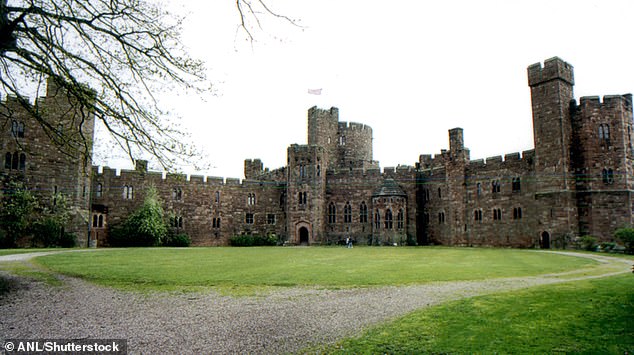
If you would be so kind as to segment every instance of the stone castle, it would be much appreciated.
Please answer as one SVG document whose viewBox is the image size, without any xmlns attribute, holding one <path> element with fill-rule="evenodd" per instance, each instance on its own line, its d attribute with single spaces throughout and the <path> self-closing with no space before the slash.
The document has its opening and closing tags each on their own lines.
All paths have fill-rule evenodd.
<svg viewBox="0 0 634 355">
<path fill-rule="evenodd" d="M 462 128 L 449 129 L 449 148 L 435 155 L 421 155 L 415 165 L 381 169 L 373 157 L 371 126 L 339 121 L 338 109 L 308 109 L 308 143 L 288 146 L 286 166 L 274 170 L 264 169 L 261 160 L 244 160 L 244 180 L 170 174 L 148 171 L 146 162 L 137 160 L 135 170 L 116 171 L 112 168 L 91 166 L 91 162 L 55 151 L 49 146 L 51 136 L 9 97 L 5 105 L 14 110 L 2 136 L 5 158 L 3 177 L 19 175 L 50 204 L 58 192 L 69 197 L 74 216 L 70 230 L 78 234 L 80 245 L 108 246 L 108 227 L 117 225 L 142 204 L 146 187 L 153 185 L 158 191 L 172 228 L 191 237 L 193 246 L 228 245 L 230 237 L 243 234 L 275 235 L 282 244 L 335 244 L 349 236 L 358 243 L 379 245 L 399 243 L 550 248 L 563 246 L 574 237 L 589 234 L 608 242 L 616 228 L 633 225 L 634 189 L 632 131 L 632 94 L 573 99 L 574 74 L 571 65 L 555 57 L 528 67 L 528 82 L 531 92 L 535 146 L 533 150 L 473 161 L 464 146 Z M 59 129 L 75 130 L 91 138 L 95 124 L 89 116 L 80 122 L 62 91 L 49 84 L 46 97 L 38 98 L 38 104 L 59 120 Z"/>
</svg>

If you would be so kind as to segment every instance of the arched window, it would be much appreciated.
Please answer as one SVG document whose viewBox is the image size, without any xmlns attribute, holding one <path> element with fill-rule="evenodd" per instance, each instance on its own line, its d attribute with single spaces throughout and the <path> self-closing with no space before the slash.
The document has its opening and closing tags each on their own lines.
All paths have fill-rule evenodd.
<svg viewBox="0 0 634 355">
<path fill-rule="evenodd" d="M 444 211 L 440 212 L 439 212 L 438 216 L 438 220 L 439 224 L 444 224 L 445 222 L 445 215 Z"/>
<path fill-rule="evenodd" d="M 123 199 L 130 200 L 134 199 L 133 198 L 134 192 L 133 186 L 131 186 L 125 185 L 123 191 Z"/>
<path fill-rule="evenodd" d="M 391 209 L 387 209 L 385 215 L 385 227 L 386 229 L 391 230 L 393 227 L 393 215 Z"/>
<path fill-rule="evenodd" d="M 521 207 L 517 207 L 513 209 L 513 219 L 522 219 L 522 211 Z"/>
<path fill-rule="evenodd" d="M 98 198 L 102 197 L 103 189 L 103 185 L 100 183 L 99 182 L 96 186 L 95 192 L 95 196 Z"/>
<path fill-rule="evenodd" d="M 496 220 L 501 220 L 501 209 L 498 208 L 494 208 L 493 211 L 493 219 Z"/>
<path fill-rule="evenodd" d="M 12 162 L 11 167 L 13 170 L 17 170 L 19 165 L 19 156 L 17 152 L 14 152 L 12 156 Z"/>
<path fill-rule="evenodd" d="M 255 205 L 256 201 L 256 194 L 254 193 L 249 193 L 247 197 L 247 205 L 251 206 Z"/>
<path fill-rule="evenodd" d="M 399 211 L 397 215 L 397 227 L 400 231 L 401 230 L 404 228 L 404 214 L 403 209 L 399 209 Z"/>
<path fill-rule="evenodd" d="M 5 169 L 11 169 L 12 154 L 9 152 L 8 151 L 5 155 Z"/>
<path fill-rule="evenodd" d="M 332 202 L 331 201 L 328 207 L 328 222 L 331 223 L 336 223 L 336 207 L 334 203 Z"/>
<path fill-rule="evenodd" d="M 95 213 L 95 215 L 93 215 L 93 221 L 92 225 L 93 227 L 97 227 L 98 225 L 98 217 Z"/>
<path fill-rule="evenodd" d="M 173 198 L 174 200 L 178 201 L 182 200 L 182 188 L 180 187 L 175 187 L 172 192 Z"/>
<path fill-rule="evenodd" d="M 352 221 L 352 210 L 351 206 L 349 202 L 348 201 L 344 207 L 344 223 L 351 223 Z"/>
<path fill-rule="evenodd" d="M 480 182 L 479 181 L 476 185 L 476 194 L 478 197 L 481 196 L 482 192 L 482 186 Z"/>
<path fill-rule="evenodd" d="M 307 192 L 303 191 L 298 193 L 299 205 L 301 206 L 305 206 L 307 203 Z"/>
<path fill-rule="evenodd" d="M 368 209 L 366 204 L 364 201 L 360 204 L 359 211 L 359 222 L 362 223 L 367 223 L 368 221 Z"/>
<path fill-rule="evenodd" d="M 375 229 L 379 230 L 381 225 L 380 222 L 380 214 L 378 209 L 377 208 L 374 215 Z"/>
<path fill-rule="evenodd" d="M 220 191 L 216 191 L 214 195 L 214 201 L 216 204 L 220 203 Z"/>
<path fill-rule="evenodd" d="M 20 170 L 24 171 L 26 166 L 26 154 L 22 153 L 20 154 L 19 169 Z"/>
<path fill-rule="evenodd" d="M 104 226 L 104 216 L 100 214 L 98 218 L 98 227 L 100 227 L 100 228 Z"/>
<path fill-rule="evenodd" d="M 478 222 L 481 222 L 482 220 L 482 210 L 480 209 L 474 211 L 474 220 Z"/>
</svg>

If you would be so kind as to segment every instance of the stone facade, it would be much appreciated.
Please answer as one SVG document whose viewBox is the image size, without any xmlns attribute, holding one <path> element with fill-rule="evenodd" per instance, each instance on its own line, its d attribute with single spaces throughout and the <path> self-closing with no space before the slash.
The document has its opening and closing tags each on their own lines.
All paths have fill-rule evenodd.
<svg viewBox="0 0 634 355">
<path fill-rule="evenodd" d="M 156 187 L 174 229 L 189 234 L 194 245 L 228 245 L 230 237 L 241 234 L 275 235 L 282 244 L 336 244 L 349 236 L 358 243 L 377 245 L 413 242 L 420 244 L 476 245 L 547 248 L 564 245 L 571 237 L 590 234 L 608 241 L 616 228 L 632 225 L 634 183 L 632 133 L 632 95 L 584 97 L 577 102 L 573 97 L 574 74 L 571 65 L 555 57 L 528 67 L 528 82 L 531 92 L 535 149 L 479 160 L 470 160 L 469 149 L 464 147 L 462 128 L 449 129 L 449 148 L 436 155 L 421 155 L 415 165 L 380 169 L 372 154 L 372 128 L 364 124 L 340 122 L 338 109 L 309 108 L 307 117 L 308 127 L 307 144 L 293 144 L 287 148 L 287 166 L 274 170 L 265 169 L 260 159 L 244 161 L 244 180 L 211 177 L 174 175 L 148 171 L 146 161 L 137 161 L 135 170 L 116 171 L 107 167 L 93 167 L 90 175 L 81 174 L 80 162 L 47 156 L 47 165 L 29 156 L 23 170 L 17 169 L 37 189 L 48 192 L 55 186 L 65 186 L 59 191 L 73 196 L 79 216 L 75 226 L 82 237 L 100 245 L 108 245 L 108 227 L 120 223 L 141 204 L 148 185 Z M 14 144 L 22 139 L 35 149 L 46 149 L 44 137 L 33 126 L 33 132 L 23 138 L 6 139 L 12 133 L 6 129 L 3 145 L 7 154 L 19 150 Z M 4 175 L 15 173 L 10 165 L 5 165 Z"/>
</svg>

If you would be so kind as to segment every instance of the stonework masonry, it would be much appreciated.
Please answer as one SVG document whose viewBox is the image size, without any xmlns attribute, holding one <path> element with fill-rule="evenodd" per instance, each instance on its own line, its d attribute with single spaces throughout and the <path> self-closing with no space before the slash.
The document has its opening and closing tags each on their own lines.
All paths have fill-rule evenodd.
<svg viewBox="0 0 634 355">
<path fill-rule="evenodd" d="M 534 247 L 541 248 L 564 247 L 576 236 L 589 234 L 610 242 L 615 229 L 633 224 L 634 160 L 631 94 L 573 99 L 574 67 L 556 57 L 528 67 L 527 72 L 532 101 L 534 150 L 471 161 L 461 128 L 449 129 L 449 148 L 435 155 L 421 154 L 415 165 L 384 168 L 382 172 L 372 152 L 372 128 L 364 124 L 340 122 L 338 109 L 309 108 L 307 116 L 307 144 L 293 144 L 287 148 L 287 166 L 273 170 L 266 169 L 259 159 L 244 160 L 244 180 L 192 175 L 177 175 L 148 171 L 146 162 L 137 160 L 135 169 L 118 171 L 107 167 L 86 168 L 86 162 L 51 152 L 47 136 L 29 116 L 8 100 L 8 107 L 15 107 L 12 121 L 24 124 L 23 136 L 15 137 L 11 122 L 5 122 L 2 145 L 6 154 L 3 176 L 21 175 L 38 194 L 50 198 L 56 191 L 71 197 L 75 216 L 71 229 L 79 235 L 81 245 L 108 246 L 108 229 L 120 223 L 143 202 L 145 190 L 150 186 L 156 187 L 174 229 L 188 234 L 197 246 L 228 245 L 232 236 L 243 234 L 275 235 L 281 244 L 337 244 L 349 236 L 358 243 L 376 245 L 412 243 L 475 246 Z M 50 114 L 72 129 L 67 111 L 59 110 L 66 103 L 50 89 L 47 97 L 38 99 L 41 105 L 51 107 Z M 91 137 L 94 123 L 80 127 Z M 26 155 L 24 164 L 20 161 L 22 153 Z M 18 164 L 12 163 L 16 152 Z"/>
</svg>

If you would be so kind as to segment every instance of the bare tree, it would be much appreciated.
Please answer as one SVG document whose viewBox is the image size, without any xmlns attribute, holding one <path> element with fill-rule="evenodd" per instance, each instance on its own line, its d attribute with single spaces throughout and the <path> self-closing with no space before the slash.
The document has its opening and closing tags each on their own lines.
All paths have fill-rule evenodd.
<svg viewBox="0 0 634 355">
<path fill-rule="evenodd" d="M 0 0 L 0 94 L 13 97 L 36 118 L 52 140 L 64 152 L 75 156 L 78 152 L 89 158 L 91 152 L 90 137 L 82 137 L 83 144 L 68 144 L 76 141 L 76 137 L 64 136 L 37 105 L 32 105 L 28 98 L 32 91 L 26 91 L 29 86 L 40 85 L 47 77 L 58 87 L 64 90 L 80 109 L 92 113 L 97 121 L 101 121 L 116 142 L 132 159 L 141 152 L 149 153 L 168 169 L 178 160 L 193 153 L 182 137 L 182 131 L 166 119 L 158 104 L 160 99 L 156 94 L 169 92 L 176 87 L 200 93 L 209 88 L 202 63 L 187 56 L 179 39 L 181 21 L 152 3 L 142 0 L 10 0 Z M 6 122 L 10 113 L 3 100 L 0 112 Z"/>
<path fill-rule="evenodd" d="M 24 88 L 40 85 L 47 79 L 65 91 L 81 112 L 91 112 L 96 120 L 102 122 L 116 143 L 133 161 L 139 154 L 148 153 L 165 168 L 171 168 L 195 154 L 175 120 L 167 120 L 160 107 L 158 93 L 169 94 L 177 89 L 200 94 L 210 89 L 202 62 L 189 58 L 179 38 L 182 20 L 165 11 L 153 0 L 0 0 L 0 95 L 13 97 L 34 116 L 53 142 L 65 153 L 76 157 L 78 152 L 87 158 L 91 155 L 90 138 L 61 132 L 36 104 L 32 105 L 28 99 L 30 92 Z M 265 15 L 285 20 L 294 24 L 292 20 L 271 10 L 264 0 L 236 0 L 240 27 L 252 42 L 254 29 L 261 28 L 260 16 Z M 0 104 L 0 120 L 8 124 L 11 114 L 3 100 Z"/>
</svg>

